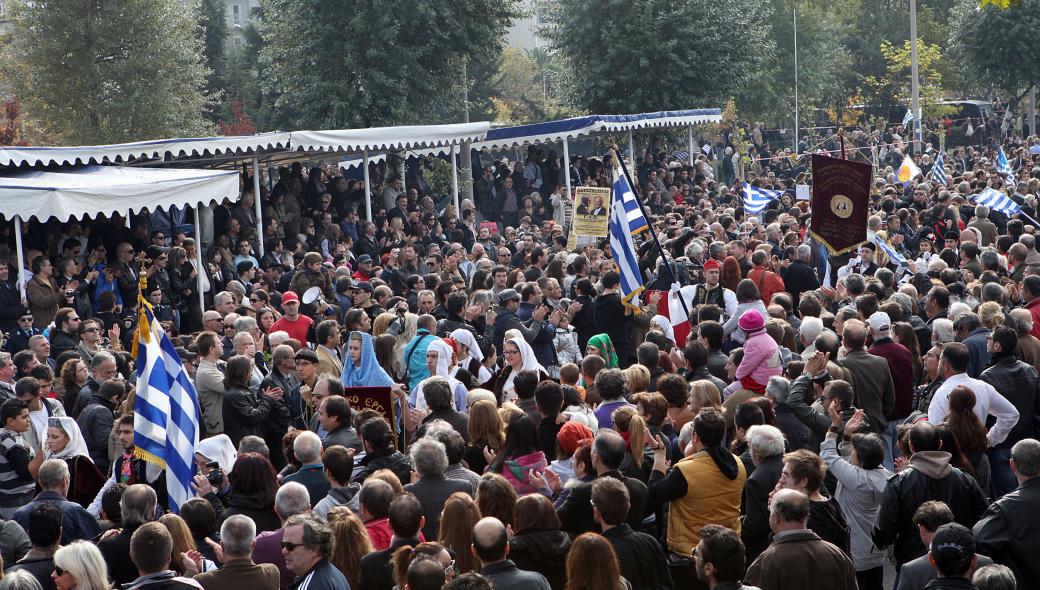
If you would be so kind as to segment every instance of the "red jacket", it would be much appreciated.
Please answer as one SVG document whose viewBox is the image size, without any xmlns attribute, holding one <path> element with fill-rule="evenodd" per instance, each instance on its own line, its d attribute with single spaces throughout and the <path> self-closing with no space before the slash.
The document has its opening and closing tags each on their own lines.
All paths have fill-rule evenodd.
<svg viewBox="0 0 1040 590">
<path fill-rule="evenodd" d="M 887 337 L 867 351 L 871 354 L 884 358 L 888 361 L 893 381 L 895 396 L 895 402 L 891 414 L 887 417 L 889 421 L 904 419 L 912 413 L 912 400 L 914 389 L 914 371 L 911 353 L 906 347 Z"/>
<path fill-rule="evenodd" d="M 1040 296 L 1027 304 L 1026 308 L 1030 310 L 1033 322 L 1033 327 L 1030 334 L 1040 339 Z"/>
<path fill-rule="evenodd" d="M 777 273 L 767 270 L 762 266 L 755 266 L 748 274 L 747 278 L 753 281 L 759 289 L 763 303 L 768 306 L 774 294 L 785 291 L 785 285 L 783 280 Z"/>
</svg>

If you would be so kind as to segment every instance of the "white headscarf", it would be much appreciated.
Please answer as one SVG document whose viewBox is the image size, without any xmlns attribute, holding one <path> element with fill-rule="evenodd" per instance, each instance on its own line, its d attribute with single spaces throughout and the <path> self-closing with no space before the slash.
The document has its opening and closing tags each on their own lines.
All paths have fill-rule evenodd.
<svg viewBox="0 0 1040 590">
<path fill-rule="evenodd" d="M 53 416 L 48 419 L 48 427 L 53 426 L 59 428 L 68 436 L 69 440 L 64 449 L 56 453 L 47 450 L 45 455 L 47 459 L 60 459 L 69 460 L 79 456 L 85 457 L 93 462 L 90 458 L 88 450 L 80 429 L 77 423 L 73 418 L 64 416 Z"/>
<path fill-rule="evenodd" d="M 484 357 L 472 332 L 468 330 L 460 328 L 451 332 L 450 337 L 459 343 L 467 347 L 468 351 L 468 358 L 472 358 L 478 362 L 482 362 Z M 459 364 L 463 365 L 463 359 L 459 357 Z"/>
<path fill-rule="evenodd" d="M 225 434 L 220 434 L 200 441 L 196 446 L 195 452 L 201 455 L 210 461 L 216 461 L 225 474 L 230 474 L 233 468 L 237 458 L 237 452 L 230 438 Z"/>
<path fill-rule="evenodd" d="M 466 368 L 468 371 L 469 359 L 473 359 L 479 364 L 483 362 L 484 358 L 483 354 L 472 332 L 462 328 L 454 330 L 450 335 L 456 342 L 467 347 L 468 352 L 466 357 L 459 357 L 456 367 L 452 367 L 451 375 L 453 378 L 460 368 Z M 481 384 L 491 379 L 491 373 L 487 368 L 481 365 L 478 371 L 479 375 L 474 375 Z"/>
<path fill-rule="evenodd" d="M 506 343 L 512 343 L 517 346 L 520 353 L 522 364 L 520 370 L 530 370 L 538 372 L 546 372 L 544 368 L 538 363 L 533 350 L 529 343 L 520 335 L 511 335 L 507 330 L 503 348 Z M 505 401 L 513 401 L 517 397 L 515 393 L 514 380 L 519 371 L 511 369 L 501 390 L 505 396 Z"/>
<path fill-rule="evenodd" d="M 436 372 L 430 375 L 443 377 L 448 380 L 452 396 L 453 404 L 456 410 L 461 410 L 455 400 L 457 396 L 456 392 L 461 385 L 464 391 L 465 389 L 461 382 L 454 378 L 449 371 L 449 366 L 451 358 L 454 352 L 451 346 L 444 339 L 437 338 L 428 344 L 427 353 L 434 352 L 437 354 L 437 363 Z M 420 410 L 425 410 L 427 406 L 423 390 L 426 378 L 416 387 L 415 407 Z"/>
<path fill-rule="evenodd" d="M 675 339 L 674 330 L 669 319 L 661 315 L 656 315 L 651 319 L 651 323 L 657 325 L 668 339 L 675 343 Z"/>
<path fill-rule="evenodd" d="M 538 372 L 547 372 L 538 362 L 532 347 L 522 336 L 515 336 L 507 339 L 506 342 L 512 343 L 518 347 L 522 360 L 522 365 L 521 370 L 532 370 Z"/>
</svg>

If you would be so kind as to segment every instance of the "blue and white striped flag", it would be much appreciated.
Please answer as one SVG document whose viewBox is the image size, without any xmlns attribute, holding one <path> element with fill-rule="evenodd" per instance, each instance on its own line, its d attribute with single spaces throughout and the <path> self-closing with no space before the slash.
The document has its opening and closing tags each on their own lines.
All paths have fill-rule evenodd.
<svg viewBox="0 0 1040 590">
<path fill-rule="evenodd" d="M 638 296 L 645 289 L 639 265 L 639 260 L 632 236 L 648 229 L 649 225 L 623 172 L 619 165 L 615 164 L 614 169 L 613 195 L 609 225 L 611 251 L 619 271 L 621 282 L 621 296 L 623 304 L 635 313 L 640 313 Z"/>
<path fill-rule="evenodd" d="M 881 237 L 875 234 L 875 243 L 888 257 L 892 261 L 901 266 L 905 266 L 907 263 L 906 258 L 899 253 L 885 242 Z"/>
<path fill-rule="evenodd" d="M 199 440 L 200 410 L 197 392 L 174 346 L 154 316 L 152 307 L 141 298 L 136 342 L 137 386 L 135 408 L 134 435 L 135 455 L 165 470 L 170 507 L 173 512 L 179 512 L 179 507 L 194 495 L 189 486 L 195 472 L 194 452 Z"/>
<path fill-rule="evenodd" d="M 944 168 L 945 158 L 945 154 L 943 151 L 939 151 L 929 175 L 931 180 L 945 186 L 948 180 L 948 177 Z"/>
<path fill-rule="evenodd" d="M 996 166 L 997 172 L 1003 175 L 1009 175 L 1014 174 L 1002 147 L 999 147 L 996 159 Z"/>
<path fill-rule="evenodd" d="M 984 205 L 995 211 L 1008 215 L 1016 214 L 1021 212 L 1021 207 L 1007 195 L 993 188 L 988 188 L 979 194 L 974 196 L 975 201 L 979 204 Z"/>
<path fill-rule="evenodd" d="M 686 150 L 682 150 L 675 152 L 672 156 L 672 160 L 680 162 L 686 162 L 689 158 L 690 153 Z"/>
<path fill-rule="evenodd" d="M 753 186 L 745 182 L 742 189 L 744 206 L 746 213 L 753 214 L 758 214 L 765 210 L 771 201 L 779 199 L 784 191 L 778 191 L 770 190 Z"/>
<path fill-rule="evenodd" d="M 909 125 L 914 121 L 915 117 L 913 112 L 909 106 L 905 115 L 902 121 L 902 126 L 905 128 L 909 128 Z"/>
</svg>

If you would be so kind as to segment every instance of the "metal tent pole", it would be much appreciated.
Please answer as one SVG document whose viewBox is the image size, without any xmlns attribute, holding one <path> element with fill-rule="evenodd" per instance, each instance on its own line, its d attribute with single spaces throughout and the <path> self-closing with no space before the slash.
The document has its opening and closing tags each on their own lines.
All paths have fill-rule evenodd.
<svg viewBox="0 0 1040 590">
<path fill-rule="evenodd" d="M 257 243 L 260 256 L 264 255 L 264 247 L 263 224 L 261 202 L 259 172 L 259 161 L 257 156 L 252 159 L 253 177 L 254 202 L 257 227 Z M 196 228 L 197 238 L 201 249 L 201 237 L 200 228 L 197 222 Z M 195 218 L 198 220 L 198 213 Z"/>
</svg>

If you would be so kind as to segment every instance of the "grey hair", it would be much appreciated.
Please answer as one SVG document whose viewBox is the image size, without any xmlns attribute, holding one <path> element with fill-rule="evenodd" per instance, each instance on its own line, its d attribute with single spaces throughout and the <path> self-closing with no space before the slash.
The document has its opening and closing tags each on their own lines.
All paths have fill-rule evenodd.
<svg viewBox="0 0 1040 590">
<path fill-rule="evenodd" d="M 754 456 L 760 460 L 773 457 L 781 456 L 784 454 L 785 444 L 784 435 L 778 428 L 768 425 L 754 425 L 749 427 L 745 436 L 748 444 Z"/>
<path fill-rule="evenodd" d="M 901 292 L 894 292 L 889 298 L 890 301 L 897 303 L 900 307 L 903 318 L 910 318 L 913 314 L 913 303 L 910 296 Z"/>
<path fill-rule="evenodd" d="M 445 446 L 441 442 L 428 438 L 422 438 L 415 442 L 408 451 L 415 470 L 423 477 L 442 475 L 449 465 Z"/>
<path fill-rule="evenodd" d="M 270 452 L 269 447 L 266 442 L 261 437 L 254 435 L 246 435 L 240 441 L 238 451 L 239 455 L 250 452 L 259 454 L 269 459 L 270 457 Z"/>
<path fill-rule="evenodd" d="M 124 528 L 138 526 L 154 520 L 156 511 L 157 499 L 156 492 L 151 486 L 144 484 L 133 484 L 127 488 L 120 499 L 121 523 Z"/>
<path fill-rule="evenodd" d="M 808 244 L 802 244 L 797 247 L 796 251 L 796 255 L 799 260 L 808 261 L 811 259 L 812 253 L 812 247 Z"/>
<path fill-rule="evenodd" d="M 333 536 L 330 527 L 320 520 L 308 514 L 298 514 L 289 518 L 285 523 L 285 528 L 292 526 L 301 526 L 303 530 L 302 543 L 305 547 L 316 550 L 325 559 L 330 559 L 333 547 Z"/>
<path fill-rule="evenodd" d="M 238 346 L 241 342 L 246 344 L 251 343 L 257 345 L 253 337 L 249 332 L 245 331 L 240 331 L 235 334 L 233 341 L 233 345 Z"/>
<path fill-rule="evenodd" d="M 81 590 L 107 590 L 112 586 L 108 582 L 108 568 L 107 563 L 96 545 L 85 540 L 77 540 L 68 545 L 58 548 L 53 557 L 53 564 L 71 573 L 76 582 L 76 589 Z"/>
<path fill-rule="evenodd" d="M 781 405 L 786 404 L 789 397 L 791 384 L 787 379 L 781 376 L 770 377 L 765 389 L 766 396 L 773 399 L 776 405 Z"/>
<path fill-rule="evenodd" d="M 985 205 L 976 205 L 975 210 L 975 216 L 980 219 L 984 219 L 988 218 L 990 211 L 989 207 Z"/>
<path fill-rule="evenodd" d="M 303 464 L 314 463 L 320 458 L 322 445 L 320 439 L 316 433 L 309 431 L 303 431 L 293 442 L 293 448 L 296 458 Z"/>
<path fill-rule="evenodd" d="M 958 301 L 951 304 L 948 311 L 948 318 L 955 323 L 960 316 L 967 313 L 971 313 L 971 306 L 963 302 Z"/>
<path fill-rule="evenodd" d="M 680 453 L 685 454 L 686 447 L 690 445 L 694 436 L 693 421 L 691 420 L 684 424 L 680 431 L 678 438 L 678 445 Z"/>
<path fill-rule="evenodd" d="M 241 316 L 235 320 L 234 325 L 236 332 L 241 332 L 248 331 L 257 328 L 257 322 L 255 318 L 250 316 Z"/>
<path fill-rule="evenodd" d="M 801 324 L 799 327 L 799 334 L 802 338 L 804 342 L 813 342 L 824 328 L 824 324 L 820 318 L 812 316 L 808 316 L 803 319 Z"/>
<path fill-rule="evenodd" d="M 937 343 L 942 344 L 955 341 L 955 336 L 954 325 L 952 321 L 946 318 L 938 318 L 933 321 L 932 328 L 933 336 L 937 336 Z"/>
<path fill-rule="evenodd" d="M 777 515 L 781 521 L 790 523 L 799 522 L 804 523 L 809 518 L 811 507 L 808 497 L 804 494 L 798 491 L 791 489 L 784 489 L 775 493 L 769 505 L 770 512 Z"/>
<path fill-rule="evenodd" d="M 283 519 L 287 519 L 298 514 L 302 514 L 311 510 L 311 503 L 309 492 L 305 486 L 297 482 L 286 482 L 281 485 L 277 491 L 275 497 L 275 508 L 277 512 Z"/>
<path fill-rule="evenodd" d="M 0 590 L 42 590 L 42 586 L 33 574 L 25 570 L 17 570 L 6 573 L 0 582 Z"/>
<path fill-rule="evenodd" d="M 252 519 L 242 514 L 235 514 L 226 519 L 220 529 L 220 541 L 226 555 L 235 557 L 248 556 L 252 554 L 253 546 L 256 536 L 256 525 Z"/>
<path fill-rule="evenodd" d="M 268 334 L 268 340 L 271 346 L 276 348 L 284 343 L 290 339 L 289 335 L 286 331 L 278 330 L 280 331 L 275 331 Z"/>
<path fill-rule="evenodd" d="M 1019 336 L 1023 336 L 1031 332 L 1033 325 L 1033 321 L 1029 310 L 1023 308 L 1020 308 L 1009 311 L 1010 318 L 1014 321 L 1013 326 Z"/>
<path fill-rule="evenodd" d="M 38 474 L 38 483 L 44 490 L 53 489 L 62 486 L 65 480 L 70 477 L 69 467 L 65 460 L 59 459 L 49 459 L 44 462 L 39 469 Z"/>
<path fill-rule="evenodd" d="M 967 312 L 959 315 L 954 321 L 954 326 L 955 330 L 966 329 L 970 332 L 976 329 L 982 325 L 980 317 L 976 314 L 971 312 Z"/>
<path fill-rule="evenodd" d="M 685 255 L 689 258 L 698 258 L 702 255 L 704 251 L 704 247 L 702 243 L 698 240 L 692 240 L 687 246 L 685 250 Z"/>
<path fill-rule="evenodd" d="M 979 590 L 1015 590 L 1017 586 L 1016 578 L 1012 570 L 1005 565 L 997 564 L 992 564 L 981 567 L 974 572 L 971 579 L 972 584 Z"/>
<path fill-rule="evenodd" d="M 1011 456 L 1015 463 L 1016 472 L 1024 477 L 1029 478 L 1040 475 L 1040 441 L 1032 438 L 1027 438 L 1018 442 L 1012 447 Z"/>
<path fill-rule="evenodd" d="M 93 371 L 99 368 L 107 361 L 116 362 L 115 356 L 109 352 L 105 351 L 100 351 L 95 354 L 90 363 L 90 369 Z"/>
</svg>

